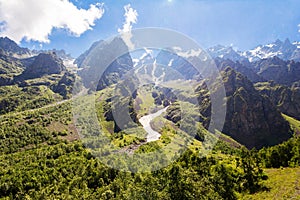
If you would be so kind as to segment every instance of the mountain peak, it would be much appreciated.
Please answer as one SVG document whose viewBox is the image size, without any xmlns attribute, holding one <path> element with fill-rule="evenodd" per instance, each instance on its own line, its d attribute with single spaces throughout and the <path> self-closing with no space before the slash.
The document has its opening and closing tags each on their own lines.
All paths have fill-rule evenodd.
<svg viewBox="0 0 300 200">
<path fill-rule="evenodd" d="M 214 58 L 217 58 L 230 59 L 234 61 L 241 61 L 247 59 L 251 62 L 253 62 L 262 59 L 271 58 L 275 56 L 276 56 L 281 59 L 286 60 L 291 60 L 300 61 L 300 55 L 299 51 L 300 47 L 299 42 L 295 42 L 291 43 L 289 39 L 287 37 L 284 41 L 284 42 L 279 39 L 277 39 L 274 43 L 270 43 L 265 45 L 259 45 L 256 47 L 252 49 L 247 51 L 241 52 L 235 50 L 231 47 L 226 47 L 221 45 L 217 45 L 207 50 L 210 55 Z"/>
<path fill-rule="evenodd" d="M 275 42 L 275 44 L 280 46 L 280 44 L 281 46 L 283 42 L 279 39 L 278 38 Z"/>
<path fill-rule="evenodd" d="M 286 38 L 284 42 L 286 44 L 291 44 L 290 40 L 287 38 Z"/>
<path fill-rule="evenodd" d="M 59 74 L 67 69 L 66 68 L 63 64 L 63 61 L 57 56 L 55 52 L 50 52 L 48 53 L 40 53 L 37 57 L 36 55 L 35 59 L 31 65 L 26 68 L 26 69 L 21 76 L 23 77 L 30 78 L 36 78 L 41 77 L 45 75 L 55 74 Z"/>
<path fill-rule="evenodd" d="M 232 46 L 229 46 L 217 45 L 213 47 L 212 47 L 207 50 L 210 55 L 214 58 L 230 59 L 234 61 L 243 60 L 242 55 L 241 57 L 242 53 L 243 52 L 235 51 Z"/>
<path fill-rule="evenodd" d="M 4 50 L 6 53 L 11 55 L 13 54 L 22 55 L 26 54 L 26 55 L 30 54 L 30 50 L 29 49 L 20 47 L 17 43 L 7 37 L 0 37 L 0 49 Z"/>
</svg>

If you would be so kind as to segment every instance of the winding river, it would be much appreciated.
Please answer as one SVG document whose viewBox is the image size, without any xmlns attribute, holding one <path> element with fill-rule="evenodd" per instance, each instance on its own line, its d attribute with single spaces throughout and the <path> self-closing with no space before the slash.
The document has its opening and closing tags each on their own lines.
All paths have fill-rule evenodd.
<svg viewBox="0 0 300 200">
<path fill-rule="evenodd" d="M 154 113 L 147 115 L 144 116 L 139 119 L 139 121 L 142 125 L 146 132 L 148 133 L 146 138 L 147 140 L 147 142 L 155 141 L 159 139 L 161 134 L 154 130 L 152 128 L 150 124 L 151 121 L 155 118 L 159 116 L 166 111 L 168 107 L 164 107 L 166 108 L 161 109 Z"/>
</svg>

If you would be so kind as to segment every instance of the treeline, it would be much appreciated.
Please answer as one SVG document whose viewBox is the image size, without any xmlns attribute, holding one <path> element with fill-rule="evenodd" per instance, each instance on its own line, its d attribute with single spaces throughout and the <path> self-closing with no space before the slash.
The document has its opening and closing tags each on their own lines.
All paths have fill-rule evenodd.
<svg viewBox="0 0 300 200">
<path fill-rule="evenodd" d="M 298 136 L 294 136 L 294 137 L 283 143 L 278 145 L 267 148 L 264 148 L 259 151 L 258 154 L 264 166 L 268 168 L 290 167 L 295 167 L 300 165 L 300 137 Z"/>
</svg>

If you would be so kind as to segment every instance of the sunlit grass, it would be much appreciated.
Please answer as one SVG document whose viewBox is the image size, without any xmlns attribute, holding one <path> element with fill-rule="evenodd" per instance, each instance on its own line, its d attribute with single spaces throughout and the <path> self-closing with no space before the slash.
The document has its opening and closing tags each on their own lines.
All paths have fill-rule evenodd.
<svg viewBox="0 0 300 200">
<path fill-rule="evenodd" d="M 138 89 L 138 91 L 137 100 L 136 98 L 135 104 L 140 108 L 136 110 L 137 113 L 139 118 L 149 113 L 150 109 L 154 107 L 154 100 L 151 93 L 152 91 L 152 90 L 151 86 L 144 86 Z"/>
<path fill-rule="evenodd" d="M 262 191 L 252 195 L 249 195 L 241 196 L 240 199 L 251 200 L 275 200 L 300 199 L 300 167 L 296 167 L 298 168 L 292 168 L 270 169 L 266 169 L 264 170 L 268 176 L 268 180 L 264 181 L 263 183 L 266 187 L 266 191 Z"/>
<path fill-rule="evenodd" d="M 300 121 L 297 120 L 287 115 L 283 114 L 282 115 L 289 123 L 291 127 L 294 132 L 300 132 Z"/>
</svg>

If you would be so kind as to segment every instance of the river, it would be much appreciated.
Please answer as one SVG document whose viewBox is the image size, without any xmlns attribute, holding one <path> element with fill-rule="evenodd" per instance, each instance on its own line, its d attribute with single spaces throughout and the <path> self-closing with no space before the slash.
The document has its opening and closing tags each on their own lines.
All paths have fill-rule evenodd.
<svg viewBox="0 0 300 200">
<path fill-rule="evenodd" d="M 155 118 L 159 116 L 166 111 L 168 107 L 164 107 L 166 108 L 161 109 L 154 113 L 147 115 L 144 116 L 139 119 L 139 121 L 142 125 L 146 132 L 148 133 L 146 138 L 147 140 L 147 142 L 155 141 L 159 139 L 161 134 L 154 130 L 152 128 L 150 124 L 151 121 Z"/>
</svg>

